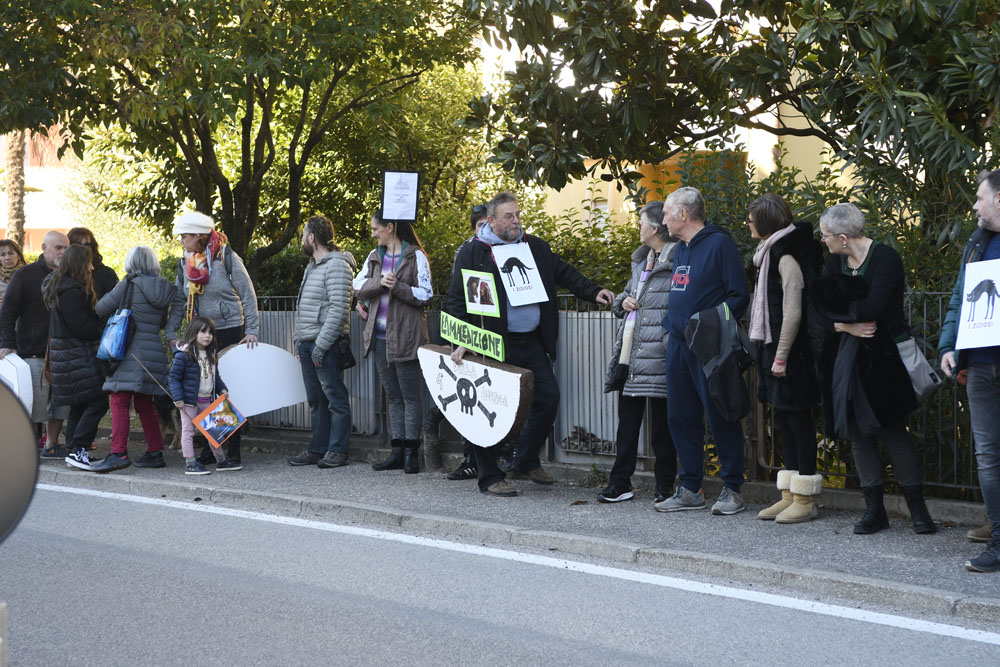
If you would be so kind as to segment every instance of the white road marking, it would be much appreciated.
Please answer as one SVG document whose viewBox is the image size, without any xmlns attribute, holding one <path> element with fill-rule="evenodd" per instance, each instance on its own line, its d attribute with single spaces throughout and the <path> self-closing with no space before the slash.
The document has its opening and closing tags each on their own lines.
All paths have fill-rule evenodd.
<svg viewBox="0 0 1000 667">
<path fill-rule="evenodd" d="M 1000 646 L 1000 634 L 968 628 L 789 597 L 672 577 L 507 550 L 330 523 L 314 520 L 274 515 L 223 507 L 39 483 L 36 489 L 81 495 L 239 518 L 413 545 L 553 568 L 713 596 L 738 600 L 896 628 Z"/>
</svg>

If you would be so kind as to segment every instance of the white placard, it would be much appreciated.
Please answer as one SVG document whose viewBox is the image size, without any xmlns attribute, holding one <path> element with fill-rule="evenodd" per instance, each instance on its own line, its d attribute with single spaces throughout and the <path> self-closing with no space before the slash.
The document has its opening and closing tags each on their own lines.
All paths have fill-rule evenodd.
<svg viewBox="0 0 1000 667">
<path fill-rule="evenodd" d="M 996 316 L 995 304 L 1000 293 L 1000 259 L 968 263 L 965 268 L 964 291 L 956 345 L 956 349 L 966 349 L 995 346 L 1000 345 L 1000 321 Z"/>
<path fill-rule="evenodd" d="M 30 416 L 33 402 L 33 389 L 30 366 L 16 354 L 11 353 L 0 360 L 0 379 L 18 398 Z"/>
<path fill-rule="evenodd" d="M 545 302 L 549 299 L 528 243 L 515 243 L 492 246 L 493 256 L 501 275 L 501 281 L 511 305 L 516 306 Z"/>
<path fill-rule="evenodd" d="M 383 175 L 382 218 L 386 221 L 416 221 L 419 187 L 419 172 L 406 172 L 384 171 Z"/>
<path fill-rule="evenodd" d="M 243 415 L 248 417 L 307 401 L 306 391 L 299 361 L 285 349 L 262 343 L 253 348 L 243 345 L 230 346 L 219 357 L 219 373 L 229 392 L 230 400 Z"/>
<path fill-rule="evenodd" d="M 421 346 L 417 351 L 423 377 L 433 400 L 447 420 L 464 437 L 477 446 L 490 447 L 500 442 L 510 433 L 517 415 L 521 390 L 521 378 L 516 374 L 482 364 L 466 358 L 461 365 L 454 364 L 448 356 Z"/>
</svg>

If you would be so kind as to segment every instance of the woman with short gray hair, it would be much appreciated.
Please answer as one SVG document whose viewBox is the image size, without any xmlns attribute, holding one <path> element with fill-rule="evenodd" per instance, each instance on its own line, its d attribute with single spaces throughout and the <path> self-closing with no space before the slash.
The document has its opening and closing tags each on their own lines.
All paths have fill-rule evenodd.
<svg viewBox="0 0 1000 667">
<path fill-rule="evenodd" d="M 842 203 L 831 207 L 820 218 L 820 238 L 830 252 L 822 277 L 814 281 L 811 290 L 813 314 L 810 318 L 811 331 L 821 350 L 818 360 L 826 434 L 832 439 L 852 440 L 852 451 L 866 506 L 864 517 L 853 526 L 855 534 L 871 534 L 888 527 L 888 517 L 883 503 L 884 483 L 879 441 L 889 452 L 896 478 L 901 486 L 911 515 L 914 533 L 933 533 L 937 530 L 924 502 L 918 456 L 906 425 L 907 415 L 918 407 L 913 387 L 896 345 L 911 336 L 903 305 L 905 278 L 901 257 L 893 248 L 865 236 L 863 214 L 854 204 Z"/>
<path fill-rule="evenodd" d="M 111 454 L 102 461 L 93 465 L 93 471 L 103 473 L 131 466 L 127 451 L 127 444 L 130 426 L 129 414 L 132 403 L 141 422 L 147 444 L 147 452 L 134 463 L 138 467 L 163 468 L 163 440 L 153 402 L 154 395 L 165 395 L 169 361 L 160 336 L 167 320 L 168 310 L 177 290 L 175 285 L 159 276 L 160 264 L 153 250 L 146 246 L 135 246 L 127 254 L 125 264 L 126 277 L 96 304 L 98 316 L 107 317 L 121 307 L 130 307 L 135 333 L 127 345 L 124 359 L 114 367 L 107 367 L 108 375 L 102 389 L 110 393 L 112 420 Z"/>
</svg>

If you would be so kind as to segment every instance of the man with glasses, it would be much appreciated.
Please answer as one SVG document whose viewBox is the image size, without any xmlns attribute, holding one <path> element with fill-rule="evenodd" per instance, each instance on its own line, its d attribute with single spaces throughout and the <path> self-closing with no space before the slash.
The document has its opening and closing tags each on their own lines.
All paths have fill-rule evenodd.
<svg viewBox="0 0 1000 667">
<path fill-rule="evenodd" d="M 507 363 L 530 370 L 534 373 L 533 396 L 529 416 L 517 440 L 517 450 L 509 469 L 512 478 L 529 479 L 539 484 L 553 484 L 554 478 L 541 467 L 539 453 L 553 425 L 558 407 L 560 392 L 552 367 L 558 334 L 557 286 L 564 287 L 583 300 L 610 306 L 615 296 L 611 291 L 596 285 L 558 257 L 546 242 L 523 231 L 516 196 L 502 191 L 487 204 L 487 223 L 481 227 L 474 240 L 463 246 L 456 257 L 451 285 L 443 308 L 448 314 L 480 327 L 480 317 L 468 315 L 465 305 L 463 269 L 493 273 L 501 317 L 482 317 L 482 326 L 503 336 Z M 494 258 L 494 247 L 522 243 L 527 245 L 545 291 L 545 301 L 512 306 L 502 274 Z M 517 496 L 517 491 L 506 482 L 506 476 L 497 463 L 497 446 L 487 448 L 473 447 L 477 462 L 479 488 L 482 493 L 504 497 Z M 459 364 L 468 350 L 459 346 L 451 356 Z"/>
<path fill-rule="evenodd" d="M 49 335 L 49 313 L 42 300 L 42 283 L 56 267 L 60 258 L 70 243 L 67 236 L 61 232 L 51 230 L 43 238 L 41 254 L 36 261 L 18 270 L 11 278 L 0 311 L 0 359 L 14 352 L 27 363 L 31 370 L 33 397 L 31 419 L 34 424 L 44 424 L 47 438 L 47 446 L 42 452 L 42 459 L 63 460 L 70 453 L 56 442 L 63 422 L 68 415 L 68 408 L 49 405 L 49 383 L 44 376 L 45 358 Z"/>
</svg>

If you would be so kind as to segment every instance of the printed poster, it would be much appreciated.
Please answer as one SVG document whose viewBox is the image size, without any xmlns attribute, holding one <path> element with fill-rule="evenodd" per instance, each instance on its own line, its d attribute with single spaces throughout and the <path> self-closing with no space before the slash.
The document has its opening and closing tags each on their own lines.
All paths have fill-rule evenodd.
<svg viewBox="0 0 1000 667">
<path fill-rule="evenodd" d="M 402 221 L 415 222 L 417 216 L 419 185 L 419 172 L 385 171 L 383 175 L 382 210 L 382 216 L 384 221 Z"/>
<path fill-rule="evenodd" d="M 500 316 L 496 287 L 494 283 L 495 276 L 491 273 L 462 269 L 463 281 L 465 288 L 466 309 L 468 313 L 496 317 Z"/>
<path fill-rule="evenodd" d="M 963 297 L 957 337 L 956 349 L 967 349 L 1000 345 L 1000 322 L 997 318 L 995 308 L 1000 289 L 1000 259 L 970 263 L 966 265 Z"/>
<path fill-rule="evenodd" d="M 217 449 L 223 443 L 246 422 L 246 418 L 228 399 L 227 395 L 221 395 L 193 419 L 196 427 L 206 438 L 213 449 Z"/>
<path fill-rule="evenodd" d="M 508 299 L 513 306 L 519 306 L 545 302 L 549 300 L 528 243 L 513 243 L 515 244 L 494 245 L 492 249 L 494 259 L 501 275 L 501 279 Z"/>
</svg>

